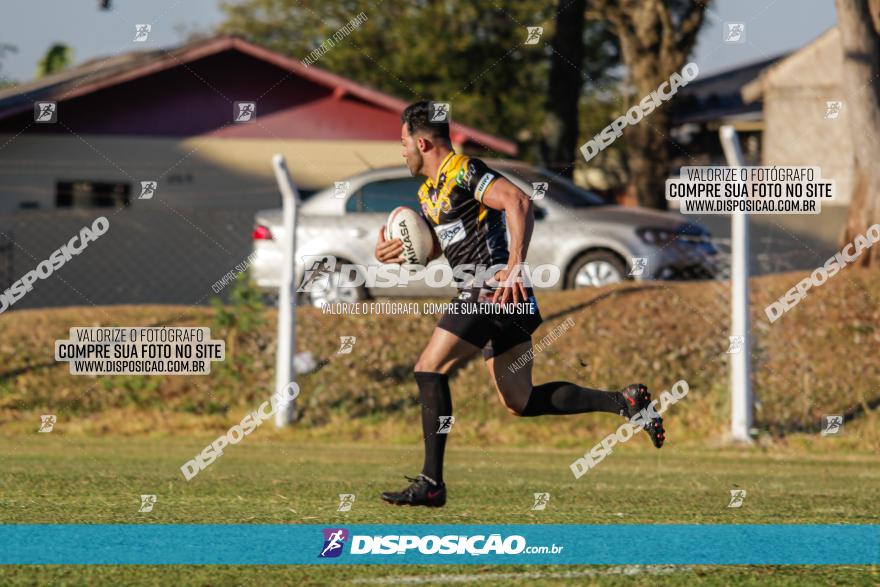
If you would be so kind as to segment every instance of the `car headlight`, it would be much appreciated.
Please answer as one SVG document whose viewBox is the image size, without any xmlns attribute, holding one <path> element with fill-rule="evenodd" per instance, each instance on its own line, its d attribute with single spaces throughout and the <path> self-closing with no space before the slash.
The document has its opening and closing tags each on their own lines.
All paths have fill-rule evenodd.
<svg viewBox="0 0 880 587">
<path fill-rule="evenodd" d="M 694 245 L 707 244 L 711 242 L 711 235 L 708 230 L 699 225 L 691 224 L 685 224 L 673 230 L 651 227 L 637 228 L 636 233 L 643 242 L 657 246 L 664 246 L 674 241 L 681 244 L 687 244 Z"/>
<path fill-rule="evenodd" d="M 637 229 L 636 233 L 643 242 L 657 246 L 662 246 L 669 243 L 675 238 L 676 234 L 675 232 L 665 229 L 647 227 Z"/>
</svg>

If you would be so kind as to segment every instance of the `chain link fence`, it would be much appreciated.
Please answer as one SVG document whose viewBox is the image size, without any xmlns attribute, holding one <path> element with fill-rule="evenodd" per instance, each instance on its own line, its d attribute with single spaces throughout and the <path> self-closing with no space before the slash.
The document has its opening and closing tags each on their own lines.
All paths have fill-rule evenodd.
<svg viewBox="0 0 880 587">
<path fill-rule="evenodd" d="M 105 215 L 110 221 L 110 229 L 46 279 L 35 281 L 32 290 L 14 303 L 13 309 L 85 305 L 154 304 L 205 305 L 216 295 L 212 287 L 237 265 L 245 263 L 252 251 L 251 233 L 255 211 L 247 209 L 174 208 L 163 206 L 148 210 L 142 208 L 29 211 L 0 215 L 0 292 L 4 291 L 100 216 Z M 836 251 L 834 244 L 825 239 L 814 239 L 779 225 L 753 223 L 750 240 L 750 272 L 752 276 L 799 270 L 811 270 L 819 266 Z M 709 219 L 704 217 L 698 220 L 709 225 L 714 235 L 712 241 L 718 250 L 716 282 L 729 279 L 730 259 L 729 217 Z M 226 300 L 231 288 L 218 285 L 219 297 Z"/>
<path fill-rule="evenodd" d="M 798 219 L 793 222 L 784 217 L 763 217 L 754 216 L 749 219 L 749 273 L 752 277 L 794 271 L 811 271 L 820 266 L 838 251 L 836 235 L 845 220 L 846 209 L 823 210 L 821 215 L 811 216 L 805 221 Z M 694 215 L 687 217 L 708 228 L 713 235 L 711 240 L 718 252 L 715 263 L 719 270 L 714 279 L 722 281 L 730 279 L 730 259 L 732 242 L 730 238 L 731 220 L 728 215 Z"/>
<path fill-rule="evenodd" d="M 797 247 L 794 240 L 782 237 L 764 236 L 750 239 L 750 276 L 756 276 L 802 270 L 812 270 L 819 266 L 835 252 L 830 250 L 824 257 L 817 251 Z M 715 262 L 719 272 L 715 276 L 716 280 L 730 280 L 731 248 L 732 244 L 730 238 L 712 238 L 712 243 L 718 251 Z M 828 245 L 817 247 L 824 251 L 829 250 Z"/>
<path fill-rule="evenodd" d="M 183 209 L 166 207 L 156 210 L 118 210 L 30 211 L 0 216 L 0 291 L 4 291 L 73 238 L 102 214 L 109 219 L 110 229 L 45 279 L 38 279 L 31 290 L 13 304 L 15 309 L 64 306 L 126 304 L 171 304 L 204 305 L 216 294 L 211 287 L 239 264 L 245 262 L 252 251 L 251 236 L 254 210 Z M 226 298 L 230 287 L 220 290 L 220 298 Z"/>
</svg>

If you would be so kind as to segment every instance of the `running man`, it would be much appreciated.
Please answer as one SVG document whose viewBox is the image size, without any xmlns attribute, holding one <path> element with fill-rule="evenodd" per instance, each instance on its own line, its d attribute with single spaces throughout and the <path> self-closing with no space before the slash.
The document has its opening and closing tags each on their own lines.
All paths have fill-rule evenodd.
<svg viewBox="0 0 880 587">
<path fill-rule="evenodd" d="M 417 192 L 423 216 L 434 231 L 434 244 L 430 260 L 444 254 L 452 268 L 463 264 L 505 267 L 484 284 L 463 284 L 451 310 L 442 316 L 413 371 L 420 395 L 425 456 L 421 473 L 403 490 L 382 493 L 382 500 L 397 505 L 440 507 L 446 503 L 446 488 L 443 478 L 443 462 L 447 433 L 438 433 L 438 427 L 453 414 L 448 374 L 481 350 L 502 403 L 515 415 L 526 417 L 603 412 L 614 413 L 629 418 L 650 405 L 651 397 L 645 385 L 633 383 L 620 392 L 599 391 L 561 380 L 534 386 L 530 361 L 516 371 L 507 368 L 531 349 L 531 336 L 542 320 L 531 288 L 523 285 L 517 266 L 525 262 L 534 222 L 532 202 L 521 190 L 480 160 L 453 152 L 448 122 L 430 122 L 429 102 L 412 103 L 402 114 L 401 139 L 405 161 L 412 175 L 428 177 Z M 400 239 L 386 240 L 382 227 L 374 254 L 381 263 L 402 263 Z M 645 428 L 658 449 L 665 441 L 661 417 L 648 419 Z M 508 313 L 476 312 L 474 306 L 483 303 L 498 303 L 520 311 Z"/>
</svg>

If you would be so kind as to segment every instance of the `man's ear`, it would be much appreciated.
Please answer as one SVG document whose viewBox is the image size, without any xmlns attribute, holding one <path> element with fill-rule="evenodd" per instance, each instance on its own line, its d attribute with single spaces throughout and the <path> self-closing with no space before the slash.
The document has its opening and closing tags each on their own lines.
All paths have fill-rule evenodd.
<svg viewBox="0 0 880 587">
<path fill-rule="evenodd" d="M 427 152 L 431 147 L 431 143 L 425 136 L 421 136 L 417 138 L 417 146 L 420 152 Z"/>
</svg>

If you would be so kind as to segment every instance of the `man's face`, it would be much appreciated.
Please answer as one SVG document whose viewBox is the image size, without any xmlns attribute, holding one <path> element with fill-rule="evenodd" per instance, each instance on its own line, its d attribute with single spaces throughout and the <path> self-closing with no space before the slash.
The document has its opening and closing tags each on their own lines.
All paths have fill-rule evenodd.
<svg viewBox="0 0 880 587">
<path fill-rule="evenodd" d="M 423 165 L 423 160 L 422 155 L 419 149 L 419 139 L 411 135 L 408 130 L 406 123 L 402 124 L 401 141 L 403 148 L 403 156 L 411 175 L 415 176 L 419 175 Z"/>
</svg>

